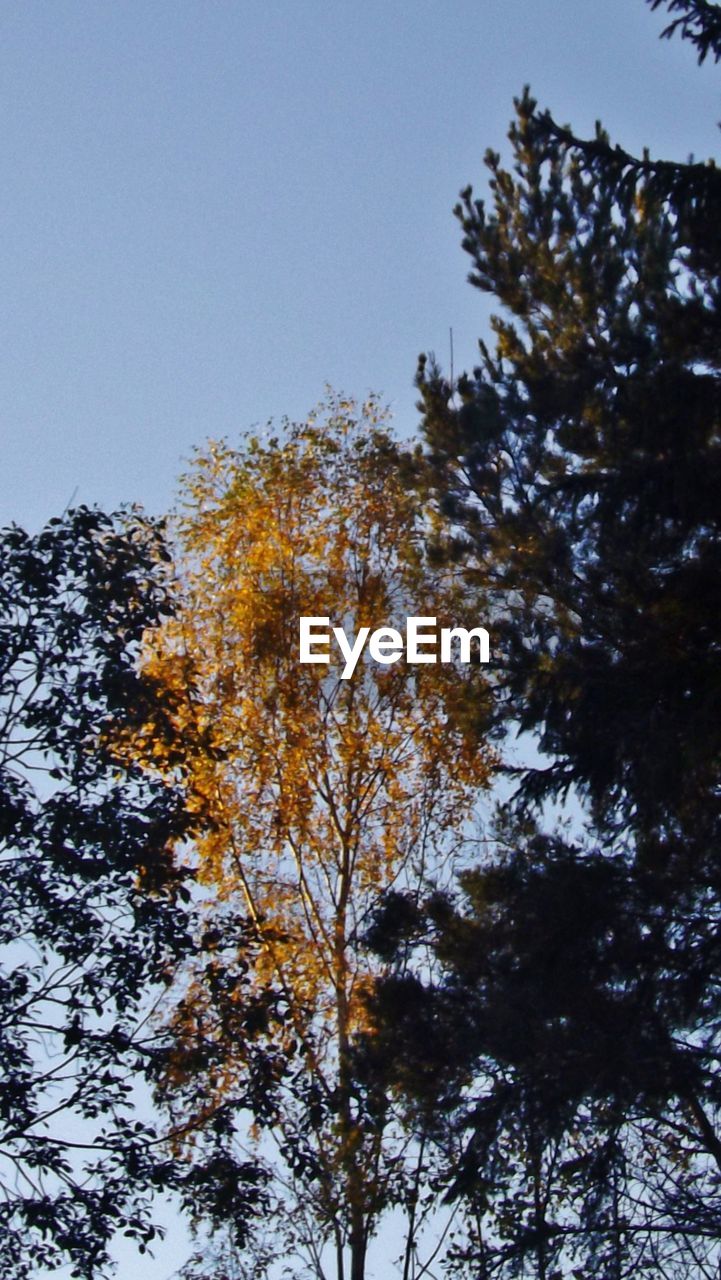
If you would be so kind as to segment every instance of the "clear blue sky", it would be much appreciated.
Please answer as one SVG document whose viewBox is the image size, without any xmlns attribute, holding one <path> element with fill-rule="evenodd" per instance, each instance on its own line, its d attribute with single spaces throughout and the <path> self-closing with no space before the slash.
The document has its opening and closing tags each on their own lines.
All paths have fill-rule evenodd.
<svg viewBox="0 0 721 1280">
<path fill-rule="evenodd" d="M 109 506 L 135 499 L 160 512 L 171 502 L 178 473 L 193 444 L 282 415 L 301 416 L 320 398 L 326 381 L 353 395 L 376 389 L 393 405 L 401 432 L 415 431 L 413 377 L 418 351 L 431 349 L 447 359 L 449 326 L 454 328 L 457 369 L 473 360 L 475 341 L 486 325 L 487 303 L 465 283 L 467 264 L 451 209 L 463 184 L 483 185 L 482 155 L 486 146 L 503 147 L 513 97 L 526 81 L 557 116 L 588 132 L 598 116 L 623 144 L 681 158 L 710 155 L 717 145 L 718 79 L 714 68 L 696 69 L 691 48 L 656 40 L 663 21 L 639 0 L 188 0 L 7 0 L 0 10 L 0 172 L 0 432 L 0 520 L 36 524 L 75 499 Z"/>
<path fill-rule="evenodd" d="M 473 361 L 477 336 L 487 331 L 488 303 L 464 282 L 468 267 L 452 211 L 459 189 L 470 181 L 482 192 L 484 148 L 503 148 L 514 95 L 529 81 L 540 103 L 587 134 L 598 117 L 623 146 L 681 159 L 717 154 L 721 74 L 711 65 L 698 70 L 691 47 L 656 39 L 664 21 L 640 0 L 235 0 L 6 0 L 0 8 L 0 278 L 0 524 L 13 520 L 33 526 L 62 510 L 71 498 L 110 507 L 137 499 L 157 513 L 172 503 L 178 473 L 194 444 L 281 416 L 301 417 L 321 397 L 326 380 L 351 395 L 377 389 L 391 404 L 404 435 L 417 429 L 412 380 L 419 351 L 433 350 L 447 360 L 449 326 L 454 328 L 457 370 Z M 119 1280 L 165 1280 L 186 1254 L 182 1233 L 151 1262 L 123 1260 Z"/>
</svg>

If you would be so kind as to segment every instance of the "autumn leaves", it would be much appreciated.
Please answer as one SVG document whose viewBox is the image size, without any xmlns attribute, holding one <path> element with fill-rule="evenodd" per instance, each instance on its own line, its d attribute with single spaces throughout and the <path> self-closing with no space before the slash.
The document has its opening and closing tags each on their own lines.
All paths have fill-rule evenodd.
<svg viewBox="0 0 721 1280">
<path fill-rule="evenodd" d="M 419 890 L 426 875 L 447 876 L 463 851 L 477 795 L 487 786 L 496 758 L 479 731 L 478 708 L 488 701 L 486 677 L 471 650 L 487 661 L 489 637 L 481 628 L 456 631 L 463 667 L 449 662 L 452 627 L 441 633 L 442 664 L 435 661 L 431 623 L 465 619 L 453 573 L 429 566 L 423 550 L 425 517 L 379 406 L 331 398 L 311 420 L 265 440 L 249 439 L 237 451 L 219 443 L 199 454 L 185 482 L 184 511 L 179 523 L 181 603 L 174 618 L 149 641 L 145 668 L 173 712 L 149 733 L 155 766 L 181 784 L 194 818 L 194 841 L 187 855 L 202 888 L 202 936 L 217 939 L 188 963 L 167 1016 L 173 1045 L 159 1090 L 176 1122 L 192 1120 L 187 1155 L 196 1159 L 223 1116 L 223 1150 L 249 1149 L 262 1167 L 287 1236 L 287 1255 L 331 1247 L 359 1277 L 368 1243 L 381 1217 L 416 1174 L 391 1098 L 369 1097 L 356 1076 L 354 1044 L 366 1025 L 366 997 L 381 966 L 363 942 L 381 893 L 393 887 Z M 337 627 L 334 639 L 346 644 L 345 662 L 319 662 L 318 619 L 342 621 L 355 644 Z M 408 621 L 408 663 L 399 663 L 400 625 L 419 600 L 429 614 Z M 370 637 L 371 664 L 355 667 L 374 619 L 397 624 L 393 629 Z M 306 618 L 307 661 L 298 661 L 298 617 Z M 472 700 L 476 716 L 456 714 Z"/>
</svg>

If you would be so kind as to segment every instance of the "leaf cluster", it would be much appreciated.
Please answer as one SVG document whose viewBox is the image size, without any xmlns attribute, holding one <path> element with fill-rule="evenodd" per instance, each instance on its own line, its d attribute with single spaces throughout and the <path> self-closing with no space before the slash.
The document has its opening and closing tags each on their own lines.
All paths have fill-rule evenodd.
<svg viewBox="0 0 721 1280">
<path fill-rule="evenodd" d="M 182 900 L 185 890 L 173 863 L 172 845 L 186 826 L 179 792 L 118 758 L 114 735 L 142 719 L 153 693 L 137 665 L 143 633 L 169 612 L 169 584 L 162 530 L 135 513 L 112 517 L 81 506 L 32 536 L 15 526 L 0 532 L 0 1003 L 0 1057 L 3 1063 L 0 1115 L 0 1275 L 21 1277 L 69 1260 L 76 1275 L 93 1275 L 103 1268 L 112 1232 L 121 1229 L 145 1246 L 154 1236 L 147 1195 L 156 1178 L 150 1152 L 157 1136 L 151 1127 L 128 1119 L 134 1072 L 142 1072 L 153 1053 L 153 1038 L 144 1024 L 152 987 L 166 979 L 169 965 L 189 941 Z"/>
<path fill-rule="evenodd" d="M 360 945 L 363 932 L 382 890 L 423 877 L 428 854 L 459 855 L 475 795 L 487 782 L 495 758 L 478 734 L 490 700 L 480 669 L 360 663 L 351 680 L 342 680 L 339 650 L 321 667 L 298 662 L 298 617 L 326 616 L 353 636 L 361 626 L 401 625 L 418 610 L 461 624 L 466 616 L 451 573 L 430 568 L 424 554 L 424 517 L 380 405 L 372 399 L 362 406 L 333 395 L 309 420 L 235 446 L 219 441 L 200 451 L 184 487 L 185 506 L 179 522 L 183 591 L 182 608 L 148 643 L 145 670 L 172 709 L 167 736 L 151 722 L 137 735 L 138 756 L 181 781 L 194 817 L 192 861 L 201 885 L 203 921 L 196 958 L 185 968 L 168 1024 L 175 1043 L 158 1086 L 177 1122 L 190 1116 L 209 1133 L 219 1117 L 227 1117 L 226 1152 L 249 1150 L 273 1172 L 273 1193 L 283 1205 L 283 1221 L 317 1269 L 325 1242 L 352 1254 L 358 1267 L 380 1215 L 401 1192 L 403 1136 L 394 1131 L 389 1099 L 353 1078 L 351 1045 L 363 1025 L 366 993 L 378 964 Z M 463 696 L 472 683 L 478 701 Z M 205 1139 L 193 1130 L 196 1151 Z"/>
</svg>

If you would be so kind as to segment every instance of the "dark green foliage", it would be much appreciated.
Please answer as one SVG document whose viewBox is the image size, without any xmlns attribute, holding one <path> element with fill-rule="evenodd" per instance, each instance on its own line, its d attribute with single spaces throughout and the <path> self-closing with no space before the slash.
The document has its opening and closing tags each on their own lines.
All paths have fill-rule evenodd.
<svg viewBox="0 0 721 1280">
<path fill-rule="evenodd" d="M 475 284 L 497 296 L 513 318 L 496 319 L 497 351 L 482 346 L 482 365 L 452 388 L 436 368 L 422 364 L 420 377 L 431 462 L 443 508 L 465 538 L 466 555 L 493 594 L 502 688 L 512 715 L 534 732 L 555 763 L 528 783 L 540 794 L 556 794 L 572 785 L 590 797 L 597 822 L 606 829 L 632 821 L 650 840 L 671 843 L 680 827 L 707 842 L 718 821 L 715 787 L 721 741 L 721 687 L 717 622 L 721 600 L 721 471 L 718 339 L 720 244 L 698 239 L 690 194 L 661 198 L 646 175 L 625 168 L 603 138 L 590 157 L 536 114 L 534 102 L 524 97 L 511 136 L 516 162 L 514 174 L 488 156 L 495 205 L 490 213 L 466 191 L 460 211 Z"/>
<path fill-rule="evenodd" d="M 170 610 L 161 531 L 140 516 L 114 517 L 80 507 L 32 537 L 15 526 L 0 532 L 0 956 L 0 1276 L 17 1279 L 69 1261 L 74 1276 L 94 1276 L 104 1266 L 109 1238 L 118 1228 L 145 1245 L 155 1234 L 149 1214 L 149 1192 L 162 1181 L 163 1166 L 153 1154 L 155 1133 L 131 1117 L 132 1084 L 154 1055 L 153 1031 L 145 1022 L 152 986 L 165 978 L 170 960 L 189 942 L 182 901 L 188 895 L 172 863 L 171 846 L 185 828 L 180 798 L 172 788 L 118 758 L 117 734 L 143 720 L 151 690 L 136 668 L 142 632 Z"/>
<path fill-rule="evenodd" d="M 714 61 L 718 61 L 721 56 L 721 6 L 706 0 L 648 0 L 653 11 L 665 6 L 670 14 L 678 14 L 663 32 L 663 36 L 668 38 L 677 33 L 691 41 L 697 47 L 699 64 L 703 62 L 709 53 L 713 55 Z"/>
<path fill-rule="evenodd" d="M 392 900 L 374 923 L 375 938 L 394 937 L 399 960 L 397 974 L 378 985 L 374 1006 L 375 1032 L 363 1046 L 362 1060 L 368 1074 L 404 1090 L 419 1133 L 430 1133 L 446 1159 L 447 1197 L 462 1200 L 470 1229 L 467 1240 L 454 1252 L 457 1265 L 469 1264 L 468 1275 L 501 1276 L 568 1274 L 611 1278 L 630 1273 L 687 1274 L 702 1260 L 712 1266 L 721 1229 L 720 1145 L 712 1123 L 720 1105 L 715 1019 L 709 1016 L 720 961 L 717 923 L 699 924 L 694 967 L 677 943 L 686 922 L 655 899 L 654 886 L 641 884 L 626 863 L 538 836 L 523 840 L 501 863 L 462 877 L 464 897 L 460 907 L 436 895 L 421 913 L 408 903 L 406 939 L 398 937 L 399 904 Z M 428 979 L 428 946 L 434 955 L 433 980 Z"/>
<path fill-rule="evenodd" d="M 525 770 L 502 857 L 463 882 L 463 905 L 432 898 L 422 914 L 394 899 L 374 928 L 375 946 L 397 957 L 397 975 L 378 988 L 376 1040 L 364 1047 L 367 1069 L 403 1089 L 422 1134 L 431 1124 L 447 1159 L 449 1195 L 466 1206 L 470 1275 L 602 1276 L 715 1274 L 721 1230 L 720 991 L 721 827 L 721 178 L 713 163 L 684 165 L 628 155 L 601 131 L 584 141 L 543 113 L 526 92 L 511 130 L 512 168 L 489 152 L 490 201 L 463 192 L 458 210 L 475 286 L 499 299 L 495 350 L 481 343 L 479 366 L 452 384 L 432 361 L 421 360 L 419 375 L 427 450 L 423 485 L 431 484 L 446 528 L 432 552 L 457 561 L 490 622 L 494 644 L 498 737 L 521 728 L 534 736 L 546 760 Z M 590 835 L 583 847 L 533 832 L 527 809 L 570 796 L 585 803 Z M 694 43 L 701 58 L 721 52 L 718 5 L 670 0 L 671 27 Z"/>
</svg>

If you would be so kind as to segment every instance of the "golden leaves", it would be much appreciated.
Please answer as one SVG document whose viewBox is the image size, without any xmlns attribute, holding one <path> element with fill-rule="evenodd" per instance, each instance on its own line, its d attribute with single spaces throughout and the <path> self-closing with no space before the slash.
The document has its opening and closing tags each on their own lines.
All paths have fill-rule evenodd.
<svg viewBox="0 0 721 1280">
<path fill-rule="evenodd" d="M 250 981 L 259 992 L 274 986 L 284 991 L 293 1036 L 304 1046 L 306 1070 L 331 1091 L 337 1088 L 351 1035 L 364 1025 L 364 995 L 372 978 L 373 961 L 359 945 L 371 911 L 384 888 L 413 881 L 463 837 L 478 789 L 486 785 L 495 759 L 478 735 L 477 716 L 455 715 L 460 703 L 484 690 L 480 669 L 359 663 L 351 680 L 340 680 L 343 660 L 337 650 L 326 667 L 299 664 L 298 617 L 325 616 L 354 633 L 362 626 L 401 625 L 408 614 L 429 613 L 460 624 L 459 598 L 445 571 L 431 571 L 422 554 L 424 526 L 417 496 L 402 474 L 398 447 L 386 428 L 384 411 L 374 398 L 361 407 L 332 395 L 307 423 L 285 427 L 283 435 L 248 438 L 238 450 L 221 441 L 199 451 L 184 483 L 184 508 L 179 521 L 183 602 L 177 616 L 148 644 L 147 669 L 171 697 L 175 732 L 152 741 L 153 758 L 180 772 L 197 819 L 194 855 L 210 921 L 234 905 L 251 921 L 257 942 Z M 241 1039 L 227 1047 L 229 1080 L 241 1069 L 246 1049 Z M 353 1151 L 350 1101 L 345 1101 L 343 1150 Z M 340 1140 L 327 1137 L 327 1160 L 337 1159 Z M 207 1088 L 222 1095 L 222 1076 L 216 1073 Z M 211 997 L 194 987 L 198 1008 Z M 176 1034 L 183 1040 L 183 1019 L 176 1019 Z"/>
</svg>

